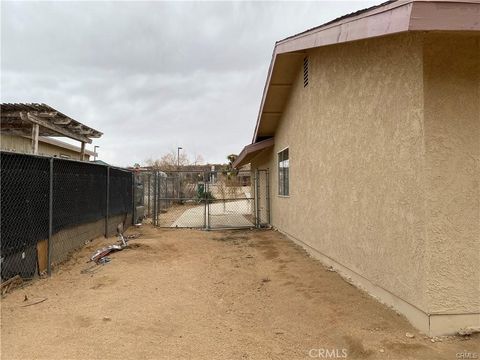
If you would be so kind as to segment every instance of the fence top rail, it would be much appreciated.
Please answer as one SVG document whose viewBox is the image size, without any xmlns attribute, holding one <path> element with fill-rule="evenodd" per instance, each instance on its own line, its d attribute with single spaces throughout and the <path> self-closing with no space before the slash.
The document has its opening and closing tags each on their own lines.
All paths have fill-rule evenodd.
<svg viewBox="0 0 480 360">
<path fill-rule="evenodd" d="M 158 170 L 147 170 L 147 172 L 157 172 L 162 173 L 160 172 L 167 173 L 208 173 L 212 171 L 208 170 L 170 170 L 160 169 Z"/>
<path fill-rule="evenodd" d="M 203 174 L 222 173 L 226 173 L 229 171 L 227 170 L 173 170 L 145 170 L 127 169 L 134 172 L 138 174 L 147 174 L 160 173 L 167 174 L 167 175 L 171 173 L 178 174 L 176 173 L 185 174 L 192 173 Z M 249 175 L 253 172 L 249 170 L 242 170 L 238 171 L 235 171 L 230 174 L 234 175 L 247 174 Z M 268 171 L 266 170 L 260 170 L 263 171 Z"/>
<path fill-rule="evenodd" d="M 130 169 L 130 168 L 126 170 L 128 170 L 133 172 L 137 174 L 150 174 L 157 173 L 161 174 L 178 173 L 199 173 L 203 174 L 220 173 L 225 173 L 229 171 L 227 170 L 218 170 L 220 169 L 214 170 L 173 170 L 157 169 L 159 170 L 149 169 Z M 238 175 L 243 174 L 249 175 L 253 172 L 250 170 L 235 170 L 235 171 L 231 173 L 234 174 Z M 258 170 L 261 171 L 268 171 L 268 169 L 261 169 L 263 170 Z"/>
<path fill-rule="evenodd" d="M 17 155 L 35 158 L 39 158 L 48 160 L 51 159 L 58 161 L 72 162 L 91 165 L 123 171 L 128 173 L 132 173 L 133 171 L 126 168 L 119 167 L 110 165 L 106 165 L 93 162 L 89 161 L 83 161 L 75 159 L 71 159 L 61 158 L 56 156 L 40 154 L 34 154 L 21 152 L 4 150 L 0 150 L 0 153 L 4 153 L 12 155 Z"/>
</svg>

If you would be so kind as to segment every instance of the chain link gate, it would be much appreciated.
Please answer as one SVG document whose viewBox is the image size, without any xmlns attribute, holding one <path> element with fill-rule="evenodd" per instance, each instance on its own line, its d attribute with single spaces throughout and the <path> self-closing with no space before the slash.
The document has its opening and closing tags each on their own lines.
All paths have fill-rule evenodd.
<svg viewBox="0 0 480 360">
<path fill-rule="evenodd" d="M 222 173 L 218 173 L 213 176 L 207 184 L 207 193 L 211 196 L 211 200 L 207 202 L 207 220 L 206 229 L 233 228 L 247 228 L 256 226 L 255 213 L 255 203 L 254 180 L 250 171 L 239 171 L 226 174 Z"/>
<path fill-rule="evenodd" d="M 153 171 L 140 174 L 143 184 L 145 218 L 150 218 L 153 226 L 172 228 L 230 229 L 263 227 L 269 224 L 269 203 L 268 170 L 226 172 L 216 171 L 182 171 Z"/>
<path fill-rule="evenodd" d="M 200 171 L 174 171 L 169 173 L 161 172 L 157 178 L 157 220 L 156 225 L 160 227 L 201 228 L 205 226 L 206 203 L 207 195 L 206 197 L 205 185 L 207 178 L 207 173 Z"/>
</svg>

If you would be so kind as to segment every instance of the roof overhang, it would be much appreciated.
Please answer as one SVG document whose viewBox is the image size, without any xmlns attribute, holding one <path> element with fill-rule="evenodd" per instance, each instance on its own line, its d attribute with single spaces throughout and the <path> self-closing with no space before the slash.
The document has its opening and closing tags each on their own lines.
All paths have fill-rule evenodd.
<svg viewBox="0 0 480 360">
<path fill-rule="evenodd" d="M 81 148 L 62 141 L 49 137 L 39 136 L 39 142 L 49 144 L 58 147 L 73 151 L 79 153 L 81 153 Z M 99 156 L 96 152 L 85 149 L 85 154 L 91 156 Z M 27 136 L 26 136 L 26 138 L 31 138 Z"/>
<path fill-rule="evenodd" d="M 263 150 L 270 147 L 274 145 L 274 137 L 264 140 L 245 146 L 237 158 L 232 165 L 234 168 L 238 168 L 243 166 L 243 165 L 247 164 L 257 155 Z"/>
<path fill-rule="evenodd" d="M 274 136 L 276 127 L 282 115 L 298 70 L 307 50 L 313 48 L 411 31 L 480 31 L 480 0 L 399 0 L 392 1 L 347 15 L 320 26 L 277 42 L 274 49 L 263 94 L 252 143 L 256 142 L 264 138 Z"/>
<path fill-rule="evenodd" d="M 32 126 L 38 125 L 39 133 L 40 136 L 48 136 L 67 137 L 85 143 L 92 143 L 91 138 L 99 138 L 104 134 L 67 116 L 47 105 L 43 104 L 1 104 L 0 109 L 0 117 L 1 121 L 0 126 L 1 132 L 4 133 L 22 136 L 31 136 L 32 132 Z"/>
</svg>

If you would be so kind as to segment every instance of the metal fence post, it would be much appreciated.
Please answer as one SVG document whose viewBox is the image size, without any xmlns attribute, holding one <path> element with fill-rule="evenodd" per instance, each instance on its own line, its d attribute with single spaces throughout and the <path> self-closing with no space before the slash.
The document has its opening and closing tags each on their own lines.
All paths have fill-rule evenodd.
<svg viewBox="0 0 480 360">
<path fill-rule="evenodd" d="M 157 226 L 157 181 L 158 173 L 156 172 L 154 172 L 153 180 L 153 225 L 156 226 Z"/>
<path fill-rule="evenodd" d="M 269 173 L 269 169 L 265 170 L 266 182 L 266 199 L 267 215 L 268 225 L 271 225 L 271 221 L 270 202 L 270 192 Z"/>
<path fill-rule="evenodd" d="M 156 222 L 157 226 L 160 226 L 161 206 L 161 179 L 159 171 L 157 174 L 157 179 L 156 188 L 157 186 L 156 195 L 156 204 L 157 202 L 156 209 L 157 214 L 156 217 Z"/>
<path fill-rule="evenodd" d="M 205 176 L 205 173 L 203 173 L 204 193 L 204 229 L 208 229 L 209 209 L 208 205 L 209 199 L 208 193 L 209 191 L 209 186 L 208 177 Z"/>
<path fill-rule="evenodd" d="M 151 194 L 151 187 L 150 180 L 151 176 L 150 173 L 148 173 L 147 178 L 148 188 L 147 203 L 148 205 L 147 216 L 151 216 L 150 198 Z"/>
<path fill-rule="evenodd" d="M 48 236 L 48 240 L 47 259 L 48 263 L 47 264 L 47 272 L 50 277 L 51 275 L 51 265 L 52 243 L 52 234 L 53 228 L 52 230 L 53 222 L 53 167 L 54 161 L 53 163 L 53 156 L 50 160 L 49 179 L 49 213 Z"/>
<path fill-rule="evenodd" d="M 255 186 L 254 193 L 254 202 L 255 220 L 255 224 L 258 228 L 260 223 L 259 218 L 259 173 L 258 169 L 255 170 L 254 181 L 254 188 Z"/>
<path fill-rule="evenodd" d="M 210 230 L 210 200 L 207 200 L 206 203 L 206 213 L 205 211 L 206 219 L 206 225 L 205 229 L 208 230 Z"/>
<path fill-rule="evenodd" d="M 108 237 L 109 217 L 109 204 L 110 184 L 110 168 L 108 165 L 107 169 L 106 184 L 106 208 L 105 227 L 105 237 Z"/>
<path fill-rule="evenodd" d="M 135 225 L 137 216 L 136 211 L 136 203 L 135 199 L 136 191 L 136 176 L 135 172 L 132 172 L 132 214 L 132 225 Z"/>
</svg>

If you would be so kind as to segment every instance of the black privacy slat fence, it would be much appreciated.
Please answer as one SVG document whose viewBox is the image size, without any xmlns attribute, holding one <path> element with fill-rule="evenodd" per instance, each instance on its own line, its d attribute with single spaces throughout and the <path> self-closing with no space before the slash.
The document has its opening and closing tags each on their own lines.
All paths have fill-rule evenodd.
<svg viewBox="0 0 480 360">
<path fill-rule="evenodd" d="M 125 176 L 125 172 L 126 171 L 114 168 L 110 168 L 109 175 L 109 187 L 110 191 L 109 196 L 109 215 L 119 215 L 127 213 L 132 213 L 133 206 L 132 193 L 133 190 L 132 185 L 132 174 L 128 177 Z M 117 196 L 118 193 L 124 193 L 126 196 Z"/>
<path fill-rule="evenodd" d="M 1 204 L 0 214 L 1 258 L 1 280 L 3 281 L 17 275 L 23 278 L 32 278 L 44 272 L 50 273 L 52 263 L 57 263 L 66 259 L 69 253 L 95 237 L 114 234 L 117 222 L 131 220 L 133 211 L 133 175 L 131 171 L 91 163 L 55 158 L 6 152 L 2 151 L 0 156 L 1 174 L 0 178 Z"/>
<path fill-rule="evenodd" d="M 97 220 L 106 216 L 106 184 L 107 172 L 105 167 L 86 163 L 53 159 L 53 232 L 56 232 L 66 227 L 89 222 Z"/>
</svg>

